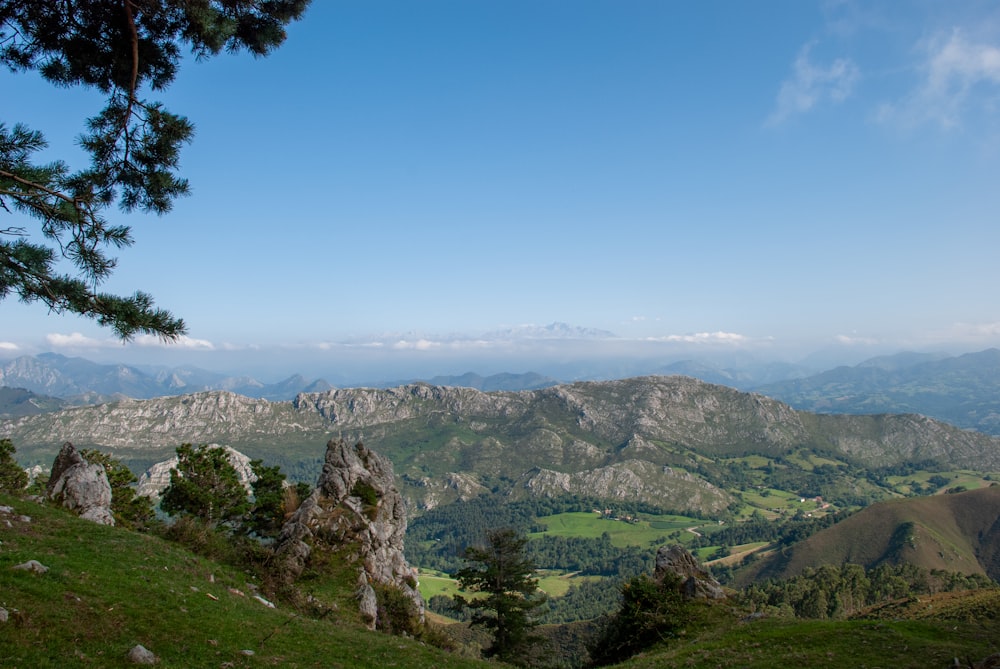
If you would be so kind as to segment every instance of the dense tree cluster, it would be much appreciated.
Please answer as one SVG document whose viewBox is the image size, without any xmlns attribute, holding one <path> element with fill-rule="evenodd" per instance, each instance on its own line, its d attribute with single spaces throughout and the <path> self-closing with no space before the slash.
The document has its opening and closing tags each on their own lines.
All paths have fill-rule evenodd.
<svg viewBox="0 0 1000 669">
<path fill-rule="evenodd" d="M 249 508 L 248 495 L 235 469 L 228 459 L 226 451 L 221 448 L 213 448 L 203 445 L 196 448 L 191 443 L 186 443 L 177 448 L 178 465 L 170 471 L 170 485 L 163 491 L 160 507 L 170 515 L 185 514 L 199 518 L 211 525 L 227 524 L 234 525 L 242 520 Z"/>
<path fill-rule="evenodd" d="M 251 461 L 252 480 L 249 493 L 223 448 L 202 445 L 195 447 L 187 443 L 177 448 L 178 464 L 171 472 L 170 483 L 163 493 L 160 506 L 166 513 L 196 518 L 211 527 L 264 538 L 274 537 L 280 532 L 286 509 L 302 495 L 308 494 L 308 486 L 286 486 L 284 475 L 278 466 L 266 466 L 259 460 Z"/>
<path fill-rule="evenodd" d="M 714 546 L 728 547 L 763 541 L 771 542 L 784 546 L 803 540 L 821 530 L 829 527 L 849 516 L 850 512 L 842 511 L 836 513 L 813 517 L 800 514 L 784 520 L 770 520 L 757 511 L 746 521 L 728 524 L 691 540 L 688 547 L 699 548 Z"/>
<path fill-rule="evenodd" d="M 910 596 L 997 586 L 995 582 L 983 576 L 924 569 L 911 564 L 881 565 L 866 571 L 861 565 L 845 564 L 808 568 L 799 576 L 777 581 L 767 581 L 748 586 L 738 596 L 740 603 L 751 610 L 793 617 L 821 619 L 849 617 L 868 607 Z"/>
<path fill-rule="evenodd" d="M 603 666 L 620 662 L 643 650 L 677 637 L 691 622 L 693 617 L 693 604 L 682 595 L 680 576 L 668 574 L 660 582 L 645 574 L 630 579 L 621 588 L 621 604 L 617 611 L 605 620 L 601 631 L 590 646 L 591 662 L 596 666 Z"/>
<path fill-rule="evenodd" d="M 540 568 L 576 572 L 584 576 L 621 576 L 626 577 L 649 570 L 652 565 L 649 550 L 635 546 L 617 547 L 613 545 L 609 534 L 605 533 L 598 537 L 567 537 L 546 535 L 528 542 L 527 551 L 533 562 Z"/>
<path fill-rule="evenodd" d="M 628 578 L 640 575 L 636 573 L 630 575 L 625 573 L 620 577 L 604 577 L 594 580 L 583 580 L 572 585 L 564 595 L 547 599 L 538 616 L 539 621 L 544 624 L 559 624 L 598 619 L 617 609 L 621 603 L 622 596 L 621 589 Z"/>
</svg>

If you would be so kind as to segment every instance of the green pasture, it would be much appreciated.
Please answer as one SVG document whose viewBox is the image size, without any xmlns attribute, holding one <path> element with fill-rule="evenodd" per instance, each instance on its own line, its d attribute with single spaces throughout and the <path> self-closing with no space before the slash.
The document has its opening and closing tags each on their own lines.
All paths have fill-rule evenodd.
<svg viewBox="0 0 1000 669">
<path fill-rule="evenodd" d="M 441 572 L 429 570 L 419 570 L 419 590 L 425 601 L 437 595 L 452 597 L 457 594 L 461 594 L 466 597 L 473 597 L 477 595 L 465 592 L 460 589 L 456 580 Z M 581 576 L 574 572 L 570 573 L 558 570 L 540 570 L 535 574 L 538 579 L 539 589 L 551 597 L 559 597 L 564 595 L 574 583 L 591 580 L 597 580 L 601 577 L 591 576 Z"/>
<path fill-rule="evenodd" d="M 457 581 L 446 574 L 438 571 L 420 569 L 418 579 L 419 583 L 418 588 L 425 601 L 435 596 L 440 595 L 451 597 L 461 592 Z"/>
<path fill-rule="evenodd" d="M 938 492 L 942 493 L 951 488 L 962 486 L 970 490 L 988 487 L 995 484 L 1000 478 L 1000 473 L 985 473 L 966 470 L 953 470 L 941 472 L 918 471 L 908 475 L 900 476 L 890 476 L 886 479 L 893 488 L 902 494 L 913 494 L 913 482 L 925 487 L 930 486 L 930 479 L 934 477 L 941 477 L 948 479 L 948 483 L 941 488 Z"/>
<path fill-rule="evenodd" d="M 528 536 L 535 538 L 545 535 L 573 537 L 598 538 L 607 532 L 613 545 L 622 548 L 628 546 L 647 546 L 664 542 L 667 535 L 676 531 L 683 531 L 691 527 L 700 527 L 706 524 L 706 520 L 674 515 L 654 516 L 642 515 L 637 522 L 627 522 L 608 519 L 592 512 L 569 512 L 537 519 L 546 527 L 545 532 L 535 533 Z"/>
<path fill-rule="evenodd" d="M 754 509 L 758 509 L 765 512 L 773 509 L 779 511 L 789 511 L 794 512 L 800 510 L 804 512 L 813 512 L 818 510 L 818 504 L 811 498 L 807 498 L 804 502 L 800 496 L 787 491 L 771 488 L 742 491 L 741 497 L 748 506 L 753 507 L 746 515 L 752 514 Z"/>
</svg>

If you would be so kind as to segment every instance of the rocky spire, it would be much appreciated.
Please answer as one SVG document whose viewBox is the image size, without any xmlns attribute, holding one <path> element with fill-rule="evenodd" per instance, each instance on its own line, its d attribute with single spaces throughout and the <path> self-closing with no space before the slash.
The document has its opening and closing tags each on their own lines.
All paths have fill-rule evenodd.
<svg viewBox="0 0 1000 669">
<path fill-rule="evenodd" d="M 406 514 L 403 501 L 395 485 L 391 461 L 358 443 L 351 447 L 342 439 L 328 441 L 324 465 L 315 490 L 299 507 L 284 525 L 275 550 L 281 576 L 286 583 L 294 582 L 309 563 L 315 551 L 350 551 L 349 559 L 358 563 L 358 593 L 362 615 L 369 627 L 376 627 L 377 615 L 373 582 L 397 587 L 413 600 L 421 617 L 424 609 L 422 599 L 416 588 L 416 575 L 404 557 L 403 548 L 406 525 Z"/>
<path fill-rule="evenodd" d="M 726 597 L 725 593 L 721 585 L 697 560 L 688 550 L 679 545 L 660 547 L 657 552 L 655 565 L 654 578 L 657 582 L 662 582 L 666 574 L 673 574 L 679 577 L 682 583 L 683 593 L 687 599 L 703 598 L 712 599 L 722 599 Z"/>
</svg>

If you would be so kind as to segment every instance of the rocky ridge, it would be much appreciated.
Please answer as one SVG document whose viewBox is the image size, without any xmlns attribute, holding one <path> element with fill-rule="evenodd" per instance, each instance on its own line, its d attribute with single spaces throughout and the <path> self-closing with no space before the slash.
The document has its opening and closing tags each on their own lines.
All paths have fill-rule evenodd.
<svg viewBox="0 0 1000 669">
<path fill-rule="evenodd" d="M 963 430 L 917 415 L 850 416 L 809 414 L 768 398 L 682 377 L 645 377 L 615 381 L 578 383 L 531 391 L 486 393 L 472 389 L 412 384 L 384 390 L 361 388 L 301 394 L 292 402 L 266 402 L 219 391 L 144 401 L 130 401 L 0 421 L 0 436 L 13 439 L 21 457 L 46 461 L 55 445 L 71 434 L 76 442 L 106 450 L 123 459 L 165 457 L 183 442 L 225 444 L 266 461 L 271 455 L 286 463 L 307 453 L 301 446 L 339 433 L 378 442 L 380 451 L 393 460 L 403 495 L 414 508 L 430 508 L 493 489 L 502 481 L 512 497 L 559 492 L 615 497 L 627 490 L 631 499 L 674 509 L 713 510 L 727 505 L 726 495 L 697 472 L 698 462 L 755 454 L 778 459 L 800 448 L 835 454 L 867 467 L 933 459 L 954 467 L 985 471 L 1000 470 L 1000 439 Z"/>
</svg>

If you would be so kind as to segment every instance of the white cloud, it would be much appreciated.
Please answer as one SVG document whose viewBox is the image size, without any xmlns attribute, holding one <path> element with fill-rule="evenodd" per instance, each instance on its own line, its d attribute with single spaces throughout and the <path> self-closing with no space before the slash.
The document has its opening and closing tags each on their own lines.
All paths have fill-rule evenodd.
<svg viewBox="0 0 1000 669">
<path fill-rule="evenodd" d="M 155 348 L 197 350 L 217 350 L 210 341 L 183 336 L 174 341 L 166 341 L 151 335 L 141 335 L 128 342 L 110 338 L 100 339 L 90 337 L 78 332 L 68 334 L 54 333 L 46 335 L 45 340 L 52 348 L 85 349 L 99 349 L 122 348 L 133 346 L 140 348 Z"/>
<path fill-rule="evenodd" d="M 120 342 L 107 339 L 97 339 L 83 335 L 84 334 L 76 332 L 69 334 L 54 333 L 46 335 L 45 339 L 49 345 L 55 348 L 106 348 L 113 345 L 120 345 Z"/>
<path fill-rule="evenodd" d="M 779 124 L 794 115 L 807 112 L 826 99 L 838 103 L 846 99 L 852 94 L 854 87 L 860 76 L 859 70 L 852 60 L 844 58 L 837 58 L 827 68 L 814 64 L 810 59 L 810 52 L 815 43 L 810 42 L 800 50 L 793 64 L 793 75 L 783 83 L 778 94 L 775 108 L 767 121 L 769 125 Z"/>
<path fill-rule="evenodd" d="M 215 350 L 215 346 L 209 341 L 202 339 L 196 339 L 183 335 L 175 340 L 167 341 L 152 335 L 140 335 L 133 340 L 134 344 L 140 347 L 147 348 L 169 348 L 195 350 Z"/>
<path fill-rule="evenodd" d="M 413 350 L 424 351 L 439 348 L 441 347 L 441 343 L 423 339 L 413 341 L 401 340 L 392 345 L 395 350 Z"/>
<path fill-rule="evenodd" d="M 718 331 L 716 332 L 705 332 L 681 335 L 669 335 L 661 337 L 650 337 L 646 341 L 654 341 L 684 343 L 707 344 L 717 343 L 728 344 L 744 344 L 750 341 L 748 337 L 741 334 Z"/>
<path fill-rule="evenodd" d="M 923 44 L 925 59 L 921 66 L 922 74 L 921 83 L 912 93 L 896 104 L 887 103 L 880 106 L 877 119 L 886 122 L 899 122 L 909 127 L 928 122 L 936 123 L 946 129 L 961 127 L 963 115 L 977 102 L 979 91 L 992 90 L 991 101 L 983 104 L 990 105 L 1000 93 L 1000 47 L 987 43 L 976 43 L 969 40 L 959 28 L 947 34 L 940 34 Z"/>
<path fill-rule="evenodd" d="M 839 344 L 847 346 L 873 346 L 881 343 L 878 339 L 867 337 L 863 337 L 852 335 L 844 335 L 836 335 L 835 339 Z"/>
<path fill-rule="evenodd" d="M 957 343 L 980 346 L 993 346 L 1000 345 L 1000 321 L 990 323 L 956 323 L 943 330 L 928 333 L 925 338 L 931 343 Z"/>
<path fill-rule="evenodd" d="M 17 351 L 21 349 L 17 344 L 10 342 L 4 342 L 0 341 L 0 350 L 5 351 Z"/>
<path fill-rule="evenodd" d="M 262 348 L 260 344 L 237 344 L 228 342 L 224 342 L 218 346 L 219 349 L 225 351 L 237 352 L 242 351 L 256 351 Z"/>
</svg>

